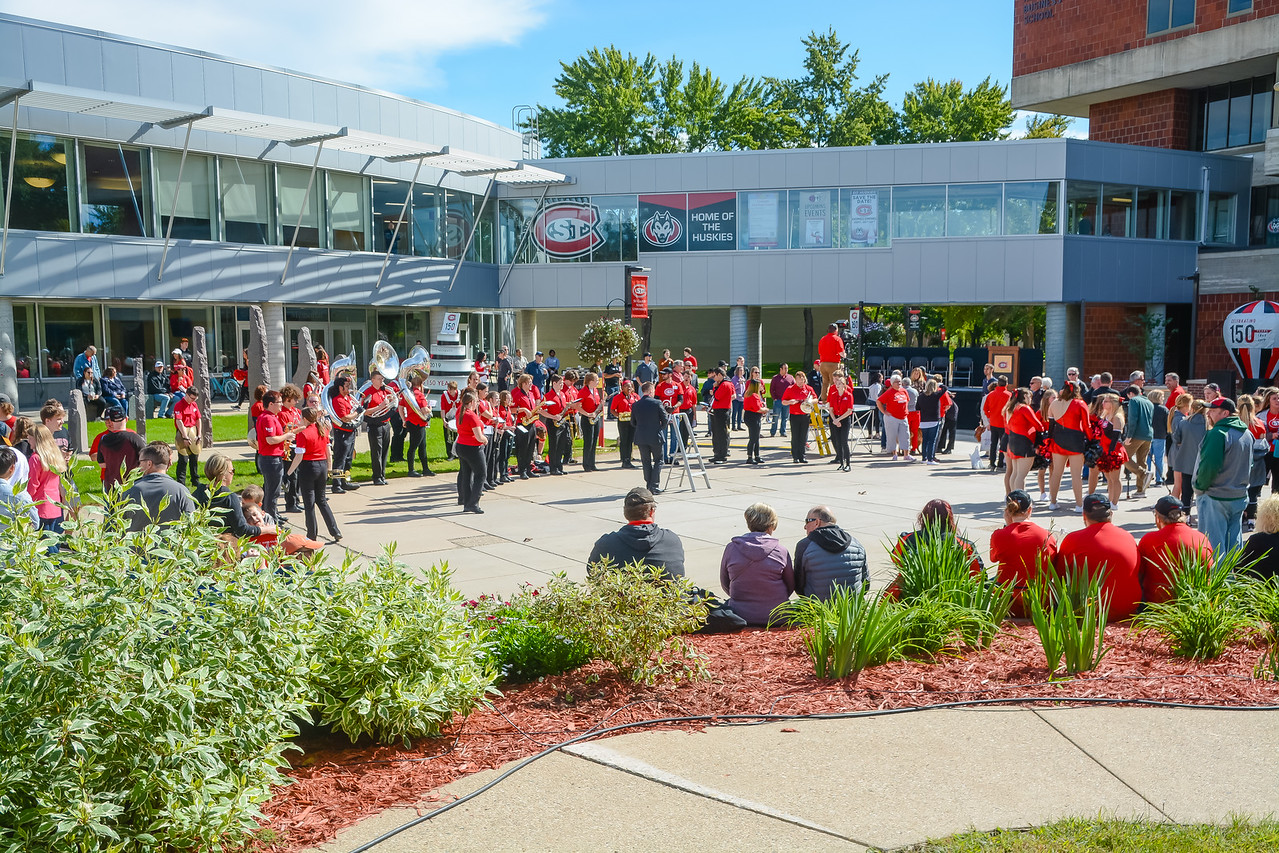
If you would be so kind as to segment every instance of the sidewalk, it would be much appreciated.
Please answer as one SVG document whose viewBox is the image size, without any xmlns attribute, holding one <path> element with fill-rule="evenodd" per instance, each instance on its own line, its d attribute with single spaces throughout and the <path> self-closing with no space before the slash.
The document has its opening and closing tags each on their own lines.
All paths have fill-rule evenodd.
<svg viewBox="0 0 1279 853">
<path fill-rule="evenodd" d="M 895 848 L 963 831 L 1026 827 L 1069 817 L 1139 817 L 1158 822 L 1223 822 L 1236 815 L 1257 818 L 1279 814 L 1279 789 L 1273 771 L 1279 760 L 1279 712 L 1083 707 L 1054 709 L 936 710 L 842 720 L 809 720 L 714 728 L 702 733 L 644 732 L 580 744 L 538 760 L 474 799 L 376 846 L 377 853 L 432 851 L 732 851 L 753 850 L 852 851 Z M 418 817 L 417 808 L 392 809 L 347 830 L 317 852 L 344 853 Z M 446 787 L 441 792 L 462 797 L 500 774 L 487 770 Z"/>
</svg>

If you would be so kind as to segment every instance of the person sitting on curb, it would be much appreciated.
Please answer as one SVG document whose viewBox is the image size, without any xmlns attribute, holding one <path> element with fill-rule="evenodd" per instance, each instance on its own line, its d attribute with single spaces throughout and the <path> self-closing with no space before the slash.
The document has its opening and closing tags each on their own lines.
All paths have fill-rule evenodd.
<svg viewBox="0 0 1279 853">
<path fill-rule="evenodd" d="M 685 576 L 684 549 L 680 537 L 672 531 L 657 526 L 655 519 L 657 504 L 652 492 L 645 487 L 635 487 L 626 494 L 623 505 L 623 514 L 627 524 L 618 531 L 605 534 L 596 541 L 587 560 L 589 570 L 605 558 L 609 558 L 616 567 L 635 561 L 661 569 L 669 578 L 680 578 Z"/>
<path fill-rule="evenodd" d="M 1033 510 L 1033 503 L 1028 493 L 1019 489 L 1007 494 L 1004 512 L 1005 527 L 992 532 L 990 539 L 990 556 L 996 567 L 996 582 L 1009 584 L 1013 593 L 1012 616 L 1024 617 L 1022 597 L 1029 580 L 1038 576 L 1042 570 L 1051 569 L 1057 550 L 1057 542 L 1049 531 L 1029 520 Z"/>
<path fill-rule="evenodd" d="M 1186 514 L 1179 499 L 1171 495 L 1165 495 L 1153 507 L 1156 529 L 1145 534 L 1137 545 L 1141 560 L 1138 572 L 1143 601 L 1154 603 L 1162 603 L 1171 600 L 1171 577 L 1177 562 L 1184 552 L 1196 553 L 1207 560 L 1209 565 L 1213 565 L 1213 552 L 1211 544 L 1206 536 L 1185 523 Z"/>
<path fill-rule="evenodd" d="M 959 533 L 952 506 L 946 501 L 941 499 L 935 499 L 925 504 L 918 516 L 916 530 L 901 534 L 891 556 L 894 566 L 900 566 L 903 555 L 908 551 L 912 551 L 935 536 L 955 539 L 971 558 L 969 567 L 971 575 L 985 579 L 986 575 L 985 566 L 975 545 Z M 898 594 L 898 579 L 894 579 L 887 592 L 891 597 Z"/>
<path fill-rule="evenodd" d="M 1110 598 L 1108 621 L 1116 621 L 1133 615 L 1140 605 L 1142 593 L 1138 575 L 1139 557 L 1136 543 L 1131 534 L 1112 523 L 1112 504 L 1106 495 L 1095 493 L 1085 497 L 1083 505 L 1084 528 L 1072 532 L 1065 536 L 1059 547 L 1055 562 L 1058 572 L 1073 567 L 1081 570 L 1085 568 L 1090 577 L 1096 577 L 1104 571 L 1101 592 Z"/>
<path fill-rule="evenodd" d="M 835 516 L 827 506 L 819 505 L 810 509 L 805 518 L 806 537 L 797 543 L 794 560 L 794 586 L 797 594 L 828 600 L 838 585 L 856 592 L 865 592 L 870 584 L 866 552 L 859 541 L 837 525 Z"/>
</svg>

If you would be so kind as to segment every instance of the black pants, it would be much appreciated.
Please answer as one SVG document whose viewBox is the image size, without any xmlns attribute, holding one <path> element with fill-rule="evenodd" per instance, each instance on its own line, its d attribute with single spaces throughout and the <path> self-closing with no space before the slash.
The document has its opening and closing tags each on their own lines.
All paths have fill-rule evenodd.
<svg viewBox="0 0 1279 853">
<path fill-rule="evenodd" d="M 955 443 L 957 431 L 957 423 L 956 419 L 948 418 L 943 421 L 938 441 L 937 452 L 945 453 L 949 453 L 953 451 Z"/>
<path fill-rule="evenodd" d="M 400 414 L 398 409 L 392 411 L 390 418 L 391 435 L 390 440 L 390 461 L 395 462 L 403 461 L 405 452 L 405 440 L 408 426 Z"/>
<path fill-rule="evenodd" d="M 692 432 L 691 426 L 694 422 L 695 414 L 695 410 L 684 410 L 687 420 L 687 425 L 684 421 L 680 421 L 678 426 L 684 447 L 687 449 L 691 442 Z"/>
<path fill-rule="evenodd" d="M 415 463 L 420 462 L 421 467 L 424 472 L 430 470 L 426 445 L 425 426 L 416 425 L 411 423 L 406 423 L 405 427 L 408 441 L 407 459 L 408 471 L 412 473 L 415 469 Z"/>
<path fill-rule="evenodd" d="M 1272 494 L 1279 493 L 1279 458 L 1272 453 L 1268 453 L 1264 458 L 1264 462 L 1267 473 L 1267 479 L 1271 486 Z"/>
<path fill-rule="evenodd" d="M 178 460 L 176 468 L 176 479 L 179 484 L 183 482 L 185 472 L 189 469 L 189 477 L 191 485 L 194 489 L 199 483 L 198 478 L 199 462 L 199 458 L 198 454 L 178 454 Z"/>
<path fill-rule="evenodd" d="M 317 507 L 324 521 L 330 536 L 336 538 L 341 534 L 328 501 L 326 485 L 329 471 L 327 460 L 303 460 L 296 472 L 298 487 L 304 510 L 307 538 L 314 540 L 318 535 L 318 526 L 316 518 Z"/>
<path fill-rule="evenodd" d="M 851 462 L 848 442 L 851 423 L 846 417 L 840 424 L 836 425 L 832 423 L 830 431 L 831 440 L 834 446 L 835 459 L 841 464 L 846 465 Z"/>
<path fill-rule="evenodd" d="M 1181 481 L 1182 485 L 1180 497 L 1183 508 L 1186 513 L 1190 513 L 1193 502 L 1193 481 L 1194 477 L 1193 473 L 1183 473 Z"/>
<path fill-rule="evenodd" d="M 1004 467 L 1003 453 L 1007 448 L 1007 438 L 1005 428 L 990 426 L 991 437 L 990 450 L 990 468 Z"/>
<path fill-rule="evenodd" d="M 743 417 L 748 433 L 748 438 L 746 451 L 748 461 L 759 460 L 762 417 L 762 413 L 750 411 L 745 411 Z"/>
<path fill-rule="evenodd" d="M 458 435 L 457 431 L 446 426 L 443 429 L 446 452 L 446 461 L 456 458 L 455 445 Z"/>
<path fill-rule="evenodd" d="M 633 450 L 634 428 L 633 422 L 629 420 L 618 420 L 618 443 L 620 456 L 622 465 L 628 466 L 633 464 Z"/>
<path fill-rule="evenodd" d="M 791 434 L 791 449 L 793 461 L 803 461 L 806 457 L 806 446 L 811 419 L 809 414 L 790 414 L 789 419 Z"/>
<path fill-rule="evenodd" d="M 730 409 L 711 409 L 710 414 L 710 421 L 713 455 L 712 460 L 727 460 L 729 451 L 729 421 L 731 413 Z"/>
<path fill-rule="evenodd" d="M 277 506 L 280 495 L 284 472 L 284 465 L 281 457 L 264 455 L 259 453 L 257 457 L 258 466 L 262 473 L 264 479 L 263 488 L 264 492 L 263 511 L 273 519 L 278 521 Z"/>
<path fill-rule="evenodd" d="M 660 480 L 664 450 L 660 445 L 637 444 L 640 455 L 646 486 L 650 491 L 655 491 L 660 488 Z"/>
<path fill-rule="evenodd" d="M 288 473 L 290 467 L 292 462 L 292 454 L 288 454 L 283 459 L 285 472 L 282 484 L 282 489 L 285 500 L 286 508 L 291 510 L 296 508 L 299 497 L 298 476 L 296 472 L 292 474 Z"/>
<path fill-rule="evenodd" d="M 1265 484 L 1256 486 L 1250 486 L 1247 491 L 1248 502 L 1247 502 L 1243 516 L 1244 520 L 1255 520 L 1257 516 L 1258 504 L 1260 494 Z"/>
<path fill-rule="evenodd" d="M 543 418 L 543 422 L 547 432 L 547 454 L 550 471 L 563 471 L 564 464 L 571 452 L 572 445 L 567 421 L 558 425 L 550 418 Z"/>
<path fill-rule="evenodd" d="M 391 425 L 388 419 L 375 420 L 365 419 L 367 429 L 371 460 L 372 472 L 372 478 L 374 482 L 385 480 L 387 462 L 391 433 Z"/>
<path fill-rule="evenodd" d="M 488 437 L 488 442 L 486 446 L 486 485 L 496 485 L 498 478 L 499 467 L 503 438 L 495 429 L 493 434 Z"/>
<path fill-rule="evenodd" d="M 486 472 L 486 460 L 483 446 L 473 446 L 458 443 L 457 453 L 460 464 L 457 480 L 458 502 L 466 508 L 477 508 L 483 491 Z"/>
<path fill-rule="evenodd" d="M 354 441 L 356 433 L 352 430 L 339 429 L 335 427 L 332 431 L 333 453 L 333 470 L 335 475 L 348 476 L 354 449 Z"/>
<path fill-rule="evenodd" d="M 536 423 L 531 423 L 523 427 L 523 431 L 517 426 L 515 433 L 515 451 L 517 459 L 517 467 L 520 474 L 530 474 L 537 443 L 536 430 Z"/>
<path fill-rule="evenodd" d="M 583 415 L 579 417 L 583 444 L 582 461 L 583 471 L 597 471 L 595 460 L 599 430 L 598 422 L 592 416 Z"/>
</svg>

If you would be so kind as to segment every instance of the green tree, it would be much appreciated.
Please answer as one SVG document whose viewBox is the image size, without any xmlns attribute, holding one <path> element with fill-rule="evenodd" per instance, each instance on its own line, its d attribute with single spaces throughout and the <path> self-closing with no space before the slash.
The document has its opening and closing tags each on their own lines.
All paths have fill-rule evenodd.
<svg viewBox="0 0 1279 853">
<path fill-rule="evenodd" d="M 1006 88 L 987 78 L 974 88 L 965 90 L 962 81 L 954 80 L 944 83 L 931 78 L 916 84 L 904 97 L 893 141 L 904 143 L 922 143 L 1005 139 L 1015 114 Z"/>
<path fill-rule="evenodd" d="M 1038 113 L 1027 120 L 1027 130 L 1022 138 L 1028 139 L 1047 138 L 1059 138 L 1064 137 L 1067 130 L 1074 121 L 1073 117 L 1057 114 L 1044 115 Z"/>
<path fill-rule="evenodd" d="M 650 153 L 657 146 L 655 128 L 658 61 L 650 54 L 639 58 L 610 46 L 606 48 L 594 48 L 570 64 L 561 63 L 562 71 L 554 82 L 554 92 L 565 102 L 562 108 L 539 107 L 539 125 L 546 154 L 551 157 L 599 156 Z"/>
</svg>

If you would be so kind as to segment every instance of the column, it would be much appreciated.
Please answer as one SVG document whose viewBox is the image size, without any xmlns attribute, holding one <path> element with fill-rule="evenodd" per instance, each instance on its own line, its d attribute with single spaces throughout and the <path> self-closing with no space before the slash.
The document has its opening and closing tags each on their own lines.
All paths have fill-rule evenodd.
<svg viewBox="0 0 1279 853">
<path fill-rule="evenodd" d="M 1147 339 L 1144 369 L 1148 384 L 1158 384 L 1162 382 L 1165 366 L 1165 349 L 1167 318 L 1165 304 L 1148 305 L 1146 318 Z"/>
<path fill-rule="evenodd" d="M 438 305 L 430 310 L 430 339 L 426 342 L 428 350 L 432 350 L 439 338 L 443 324 L 445 314 L 452 310 Z"/>
<path fill-rule="evenodd" d="M 1067 368 L 1073 366 L 1082 368 L 1080 348 L 1080 306 L 1075 304 L 1059 303 L 1051 303 L 1046 306 L 1046 325 L 1044 345 L 1044 374 L 1052 378 L 1055 387 L 1060 387 L 1065 378 Z"/>
<path fill-rule="evenodd" d="M 0 391 L 11 399 L 16 408 L 20 406 L 17 383 L 14 317 L 12 300 L 5 298 L 0 300 Z"/>
<path fill-rule="evenodd" d="M 269 369 L 269 384 L 273 389 L 278 389 L 288 382 L 289 354 L 289 347 L 285 337 L 284 305 L 280 303 L 264 303 L 262 307 L 265 329 L 267 354 Z"/>
<path fill-rule="evenodd" d="M 538 330 L 537 323 L 537 311 L 533 309 L 522 309 L 517 311 L 516 324 L 516 345 L 523 350 L 525 359 L 531 361 L 538 348 L 537 334 Z"/>
<path fill-rule="evenodd" d="M 729 309 L 729 351 L 726 358 L 731 367 L 738 355 L 748 356 L 750 323 L 748 317 L 749 307 L 733 305 Z"/>
<path fill-rule="evenodd" d="M 762 366 L 763 362 L 762 349 L 762 309 L 757 306 L 750 306 L 746 308 L 747 344 L 745 353 L 747 366 Z"/>
</svg>

